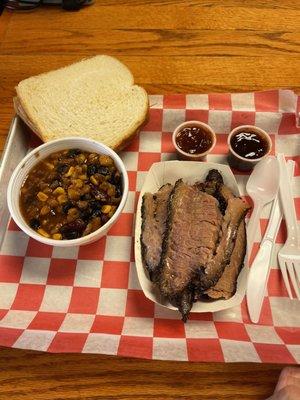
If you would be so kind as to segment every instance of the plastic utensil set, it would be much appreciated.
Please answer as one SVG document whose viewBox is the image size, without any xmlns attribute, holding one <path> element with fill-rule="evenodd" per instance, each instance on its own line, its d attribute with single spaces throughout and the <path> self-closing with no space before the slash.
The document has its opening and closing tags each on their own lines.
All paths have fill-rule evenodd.
<svg viewBox="0 0 300 400">
<path fill-rule="evenodd" d="M 300 240 L 294 203 L 292 192 L 292 185 L 295 162 L 290 159 L 287 163 L 283 154 L 278 154 L 277 157 L 269 157 L 259 163 L 254 169 L 250 177 L 246 188 L 248 193 L 254 200 L 255 207 L 247 227 L 248 241 L 248 259 L 249 259 L 254 239 L 254 229 L 257 225 L 259 221 L 259 216 L 264 205 L 273 200 L 272 208 L 270 218 L 267 229 L 260 245 L 260 248 L 252 264 L 249 274 L 247 288 L 247 302 L 249 312 L 252 322 L 258 323 L 270 269 L 270 264 L 273 248 L 282 217 L 282 207 L 287 227 L 287 239 L 284 246 L 280 250 L 278 254 L 278 261 L 286 288 L 290 298 L 293 298 L 290 286 L 290 281 L 298 298 L 300 301 Z M 269 169 L 272 164 L 272 171 L 270 175 Z M 257 181 L 257 190 L 255 194 L 255 187 Z M 263 189 L 263 180 L 266 186 Z M 279 185 L 279 193 L 276 193 Z"/>
</svg>

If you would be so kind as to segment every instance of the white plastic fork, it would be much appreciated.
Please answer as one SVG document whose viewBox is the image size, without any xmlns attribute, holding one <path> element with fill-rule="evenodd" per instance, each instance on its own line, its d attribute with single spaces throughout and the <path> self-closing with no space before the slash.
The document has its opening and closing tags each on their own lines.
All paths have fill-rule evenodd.
<svg viewBox="0 0 300 400">
<path fill-rule="evenodd" d="M 287 239 L 284 245 L 280 250 L 278 254 L 278 260 L 285 284 L 290 298 L 293 298 L 289 282 L 289 277 L 297 297 L 300 301 L 300 241 L 295 208 L 292 191 L 291 182 L 289 179 L 288 174 L 287 167 L 284 155 L 279 153 L 277 157 L 280 165 L 280 197 L 287 228 Z"/>
</svg>

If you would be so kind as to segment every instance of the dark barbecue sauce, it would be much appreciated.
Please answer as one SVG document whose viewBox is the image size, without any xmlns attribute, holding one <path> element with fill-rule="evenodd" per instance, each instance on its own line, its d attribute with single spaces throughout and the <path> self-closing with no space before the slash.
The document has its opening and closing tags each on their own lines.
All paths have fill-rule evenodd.
<svg viewBox="0 0 300 400">
<path fill-rule="evenodd" d="M 200 154 L 206 152 L 212 145 L 212 137 L 210 133 L 202 128 L 194 126 L 190 126 L 192 127 L 187 127 L 181 130 L 178 134 L 176 138 L 176 142 L 179 148 L 183 151 L 190 154 Z"/>
<path fill-rule="evenodd" d="M 239 155 L 247 159 L 256 159 L 262 157 L 267 153 L 268 149 L 268 144 L 267 140 L 258 134 L 254 132 L 240 132 L 232 137 L 231 142 L 232 149 Z"/>
</svg>

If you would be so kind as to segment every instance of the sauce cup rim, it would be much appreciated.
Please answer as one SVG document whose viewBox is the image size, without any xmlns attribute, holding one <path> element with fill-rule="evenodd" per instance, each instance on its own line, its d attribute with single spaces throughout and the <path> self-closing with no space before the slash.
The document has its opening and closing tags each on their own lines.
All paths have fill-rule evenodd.
<svg viewBox="0 0 300 400">
<path fill-rule="evenodd" d="M 194 159 L 199 159 L 197 158 L 203 157 L 210 153 L 213 148 L 215 147 L 216 143 L 216 135 L 213 129 L 207 124 L 203 122 L 195 120 L 190 120 L 182 123 L 177 126 L 173 132 L 172 137 L 172 142 L 177 152 L 178 152 L 184 156 L 187 157 Z M 196 126 L 195 125 L 203 128 L 211 134 L 212 138 L 212 144 L 206 152 L 192 154 L 186 152 L 179 148 L 179 147 L 176 142 L 176 138 L 180 130 L 186 127 L 192 126 Z"/>
<path fill-rule="evenodd" d="M 233 129 L 229 134 L 227 140 L 227 144 L 230 151 L 234 156 L 242 161 L 250 163 L 256 163 L 260 161 L 269 155 L 272 149 L 272 141 L 268 133 L 262 129 L 256 126 L 252 125 L 242 125 Z M 249 159 L 244 157 L 240 155 L 234 151 L 231 145 L 231 139 L 235 134 L 241 130 L 245 130 L 243 129 L 247 129 L 258 132 L 260 134 L 268 141 L 269 147 L 268 151 L 262 156 L 254 159 Z"/>
</svg>

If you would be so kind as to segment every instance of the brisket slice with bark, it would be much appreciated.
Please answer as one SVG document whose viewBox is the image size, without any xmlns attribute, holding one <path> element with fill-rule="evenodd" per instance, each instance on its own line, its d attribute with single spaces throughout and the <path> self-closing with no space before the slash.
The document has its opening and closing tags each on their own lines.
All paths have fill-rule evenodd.
<svg viewBox="0 0 300 400">
<path fill-rule="evenodd" d="M 198 269 L 197 283 L 196 283 L 198 295 L 204 292 L 208 289 L 216 284 L 225 270 L 225 267 L 231 263 L 231 258 L 235 245 L 240 224 L 249 209 L 249 205 L 240 198 L 234 196 L 230 189 L 224 185 L 220 185 L 218 189 L 218 193 L 216 194 L 223 206 L 226 207 L 222 223 L 220 234 L 220 240 L 216 250 L 216 252 L 206 265 L 202 264 L 199 270 Z M 244 245 L 244 249 L 240 249 L 245 256 L 246 240 L 246 236 L 244 240 L 241 241 L 240 246 Z"/>
<path fill-rule="evenodd" d="M 226 197 L 229 193 L 233 198 L 234 196 L 228 187 L 224 185 L 222 176 L 219 171 L 215 169 L 211 169 L 208 173 L 204 182 L 196 182 L 195 185 L 198 189 L 213 196 L 218 200 L 219 204 L 219 209 L 224 216 L 227 205 L 228 199 Z M 225 198 L 224 196 L 225 193 Z"/>
<path fill-rule="evenodd" d="M 245 222 L 246 221 L 242 220 L 238 228 L 235 242 L 233 251 L 231 255 L 229 264 L 225 268 L 223 273 L 217 283 L 205 292 L 209 297 L 213 299 L 217 299 L 221 298 L 228 299 L 232 297 L 236 290 L 236 286 L 237 278 L 242 267 L 246 251 L 246 235 Z"/>
<path fill-rule="evenodd" d="M 142 231 L 140 239 L 141 240 L 142 256 L 144 265 L 148 272 L 151 280 L 154 281 L 157 279 L 157 269 L 160 262 L 162 248 L 162 244 L 165 231 L 167 214 L 167 206 L 169 197 L 173 187 L 171 184 L 166 184 L 160 188 L 158 192 L 154 194 L 148 193 L 144 193 L 142 204 Z"/>
<path fill-rule="evenodd" d="M 200 265 L 206 265 L 207 261 L 211 258 L 215 251 L 218 240 L 222 217 L 219 209 L 217 200 L 212 196 L 206 193 L 200 191 L 194 186 L 190 186 L 179 179 L 176 183 L 169 199 L 168 208 L 168 212 L 167 227 L 163 243 L 163 247 L 160 266 L 160 279 L 159 284 L 162 294 L 168 298 L 171 303 L 178 307 L 183 317 L 185 321 L 194 301 L 193 279 L 197 270 Z"/>
<path fill-rule="evenodd" d="M 235 293 L 236 289 L 237 278 L 241 269 L 243 265 L 247 244 L 245 221 L 242 219 L 238 228 L 235 241 L 233 250 L 229 262 L 225 267 L 224 271 L 219 279 L 215 285 L 210 288 L 205 292 L 210 298 L 215 299 L 221 298 L 228 299 Z M 217 196 L 219 200 L 219 204 L 223 206 L 225 211 L 227 207 L 229 200 L 235 197 L 231 191 L 228 187 L 224 185 L 219 185 Z"/>
<path fill-rule="evenodd" d="M 215 197 L 218 192 L 221 185 L 223 185 L 223 179 L 219 171 L 215 169 L 211 169 L 208 173 L 204 182 L 196 182 L 195 185 L 199 190 L 207 193 Z"/>
</svg>

